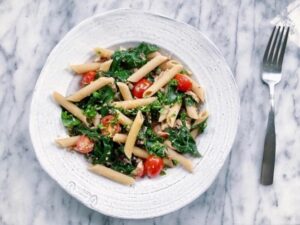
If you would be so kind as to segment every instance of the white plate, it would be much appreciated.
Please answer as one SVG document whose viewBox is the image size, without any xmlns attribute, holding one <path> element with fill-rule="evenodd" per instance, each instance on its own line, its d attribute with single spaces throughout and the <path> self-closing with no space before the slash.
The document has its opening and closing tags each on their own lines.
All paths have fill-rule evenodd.
<svg viewBox="0 0 300 225">
<path fill-rule="evenodd" d="M 231 71 L 215 45 L 196 29 L 188 25 L 160 16 L 133 10 L 123 9 L 91 17 L 82 22 L 74 28 L 58 43 L 49 56 L 36 85 L 31 106 L 30 123 L 30 131 L 33 144 L 37 157 L 45 171 L 55 180 L 70 194 L 92 209 L 107 215 L 123 218 L 147 218 L 159 216 L 181 208 L 201 195 L 210 185 L 217 175 L 230 151 L 237 129 L 239 118 L 239 100 L 237 88 Z M 139 181 L 132 187 L 123 186 L 91 173 L 87 171 L 87 163 L 84 156 L 58 148 L 54 143 L 54 139 L 66 136 L 66 132 L 60 120 L 60 108 L 53 102 L 51 95 L 54 90 L 66 95 L 74 75 L 68 71 L 68 64 L 86 62 L 91 56 L 92 49 L 97 46 L 106 47 L 130 44 L 143 41 L 155 44 L 183 62 L 194 74 L 196 80 L 205 87 L 207 98 L 206 106 L 211 114 L 206 131 L 197 141 L 197 146 L 203 157 L 198 159 L 192 159 L 196 169 L 192 175 L 179 167 L 167 170 L 167 175 L 150 180 L 146 179 Z"/>
</svg>

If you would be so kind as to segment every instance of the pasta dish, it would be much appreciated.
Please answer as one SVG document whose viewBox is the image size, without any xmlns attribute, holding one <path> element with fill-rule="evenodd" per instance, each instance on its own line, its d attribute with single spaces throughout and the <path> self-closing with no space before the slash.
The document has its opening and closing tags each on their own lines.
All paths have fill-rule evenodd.
<svg viewBox="0 0 300 225">
<path fill-rule="evenodd" d="M 145 177 L 153 178 L 160 175 L 165 175 L 167 169 L 180 165 L 189 172 L 193 171 L 192 161 L 186 156 L 201 157 L 196 145 L 195 138 L 203 132 L 206 127 L 208 113 L 204 106 L 205 99 L 204 90 L 196 81 L 191 78 L 192 73 L 187 69 L 180 62 L 162 54 L 156 45 L 141 43 L 136 46 L 127 49 L 121 48 L 115 51 L 103 48 L 96 48 L 93 62 L 69 66 L 76 76 L 81 76 L 80 89 L 68 96 L 64 96 L 57 92 L 52 93 L 56 103 L 62 107 L 61 120 L 68 133 L 68 137 L 56 139 L 56 143 L 61 147 L 72 150 L 84 155 L 90 164 L 88 168 L 90 171 L 122 184 L 131 185 L 138 179 Z"/>
</svg>

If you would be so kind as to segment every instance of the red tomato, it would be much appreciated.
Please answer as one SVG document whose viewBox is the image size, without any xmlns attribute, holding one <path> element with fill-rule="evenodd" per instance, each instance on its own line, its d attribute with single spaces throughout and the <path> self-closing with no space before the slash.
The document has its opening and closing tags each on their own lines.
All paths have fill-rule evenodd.
<svg viewBox="0 0 300 225">
<path fill-rule="evenodd" d="M 89 153 L 89 152 L 93 151 L 94 143 L 87 137 L 83 135 L 81 136 L 80 136 L 76 143 L 76 145 L 74 149 L 79 152 L 85 154 Z"/>
<path fill-rule="evenodd" d="M 119 123 L 114 123 L 115 117 L 116 116 L 111 115 L 107 115 L 101 119 L 101 124 L 103 125 L 103 129 L 101 129 L 102 134 L 105 135 L 112 136 L 116 133 L 120 132 L 121 131 L 121 127 Z"/>
<path fill-rule="evenodd" d="M 133 95 L 138 98 L 142 98 L 143 97 L 143 93 L 152 85 L 152 82 L 146 79 L 142 79 L 136 83 L 135 84 L 133 90 Z"/>
<path fill-rule="evenodd" d="M 192 86 L 192 82 L 188 79 L 189 78 L 185 76 L 187 75 L 180 74 L 176 74 L 175 76 L 175 80 L 176 79 L 178 83 L 177 88 L 177 90 L 184 92 L 191 90 Z"/>
<path fill-rule="evenodd" d="M 158 175 L 159 175 L 163 168 L 164 164 L 163 165 L 163 160 L 159 157 L 158 156 L 150 155 L 146 160 L 144 164 L 145 170 L 146 173 L 148 177 L 154 177 Z"/>
<path fill-rule="evenodd" d="M 96 76 L 96 72 L 94 71 L 91 71 L 87 72 L 83 74 L 82 75 L 81 85 L 82 87 L 89 84 L 93 81 L 94 81 Z"/>
</svg>

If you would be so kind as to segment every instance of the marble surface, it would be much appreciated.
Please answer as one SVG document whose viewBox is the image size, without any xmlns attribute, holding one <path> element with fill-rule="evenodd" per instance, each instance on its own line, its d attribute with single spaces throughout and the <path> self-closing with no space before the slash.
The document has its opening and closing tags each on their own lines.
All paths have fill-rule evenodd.
<svg viewBox="0 0 300 225">
<path fill-rule="evenodd" d="M 274 185 L 266 187 L 259 185 L 260 164 L 262 156 L 264 135 L 269 107 L 267 87 L 261 83 L 259 66 L 263 52 L 271 31 L 270 21 L 288 5 L 291 1 L 267 0 L 214 0 L 210 1 L 200 0 L 113 0 L 97 0 L 85 1 L 59 0 L 55 1 L 45 0 L 0 0 L 0 131 L 0 225 L 83 224 L 127 225 L 132 224 L 176 224 L 180 225 L 217 224 L 300 224 L 300 93 L 299 49 L 294 43 L 289 42 L 283 69 L 283 80 L 276 88 L 277 155 Z M 36 159 L 30 140 L 28 128 L 29 109 L 32 91 L 48 54 L 58 41 L 74 26 L 91 15 L 113 9 L 125 7 L 139 9 L 162 14 L 197 27 L 216 43 L 225 56 L 236 78 L 241 96 L 241 120 L 238 135 L 231 154 L 225 164 L 222 171 L 207 192 L 189 205 L 173 213 L 157 218 L 137 221 L 117 219 L 102 215 L 87 208 L 66 193 L 42 170 Z"/>
</svg>

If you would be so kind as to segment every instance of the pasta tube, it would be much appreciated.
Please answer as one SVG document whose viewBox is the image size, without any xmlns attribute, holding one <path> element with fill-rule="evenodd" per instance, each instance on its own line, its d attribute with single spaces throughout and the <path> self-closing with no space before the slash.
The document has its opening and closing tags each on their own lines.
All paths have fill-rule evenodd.
<svg viewBox="0 0 300 225">
<path fill-rule="evenodd" d="M 123 174 L 114 170 L 99 164 L 91 166 L 87 169 L 92 172 L 107 178 L 109 179 L 125 185 L 131 185 L 135 183 L 135 179 L 129 176 Z"/>
<path fill-rule="evenodd" d="M 94 50 L 96 53 L 97 54 L 100 56 L 102 57 L 100 58 L 111 58 L 111 57 L 113 54 L 115 52 L 109 49 L 97 47 L 97 48 L 94 49 Z"/>
<path fill-rule="evenodd" d="M 66 148 L 71 147 L 75 145 L 76 145 L 77 142 L 80 137 L 81 136 L 74 136 L 70 137 L 57 139 L 54 141 L 61 147 Z"/>
<path fill-rule="evenodd" d="M 84 63 L 86 64 L 70 65 L 70 67 L 75 73 L 82 74 L 90 71 L 94 71 L 98 70 L 101 66 L 101 64 L 99 63 Z"/>
<path fill-rule="evenodd" d="M 170 108 L 169 105 L 165 105 L 167 106 L 163 106 L 163 108 L 161 112 L 160 113 L 159 120 L 157 121 L 162 122 L 165 120 L 166 120 L 168 113 Z"/>
<path fill-rule="evenodd" d="M 88 125 L 87 120 L 86 116 L 85 116 L 80 108 L 79 108 L 74 104 L 66 100 L 62 95 L 57 92 L 54 92 L 53 95 L 54 100 L 63 107 L 77 118 L 83 122 L 87 127 Z"/>
<path fill-rule="evenodd" d="M 175 122 L 178 114 L 180 110 L 182 103 L 180 102 L 178 102 L 174 104 L 170 109 L 167 115 L 167 124 L 170 126 L 168 127 L 173 127 L 175 126 Z"/>
<path fill-rule="evenodd" d="M 187 114 L 190 118 L 194 119 L 198 119 L 198 115 L 196 106 L 194 105 L 187 105 L 185 106 Z"/>
<path fill-rule="evenodd" d="M 163 76 L 152 84 L 148 89 L 144 92 L 143 97 L 150 97 L 154 95 L 159 89 L 163 87 L 178 73 L 183 69 L 183 66 L 181 65 L 174 65 L 172 68 L 166 71 L 165 70 L 164 76 Z"/>
<path fill-rule="evenodd" d="M 110 69 L 111 63 L 112 65 L 113 60 L 109 60 L 100 64 L 100 69 L 99 67 L 100 71 L 102 71 L 106 72 Z"/>
<path fill-rule="evenodd" d="M 116 110 L 117 117 L 118 121 L 119 122 L 123 125 L 125 125 L 130 126 L 133 122 L 133 121 L 118 110 Z"/>
<path fill-rule="evenodd" d="M 166 58 L 168 57 L 163 56 L 159 54 L 159 55 L 156 56 L 148 62 L 138 70 L 134 73 L 128 78 L 128 81 L 133 82 L 137 82 L 145 76 L 154 69 L 168 59 Z"/>
<path fill-rule="evenodd" d="M 133 149 L 134 146 L 137 138 L 137 136 L 141 128 L 144 121 L 144 118 L 141 112 L 142 111 L 138 111 L 138 112 L 128 134 L 124 148 L 124 152 L 126 156 L 130 159 L 132 155 Z"/>
<path fill-rule="evenodd" d="M 178 161 L 178 163 L 182 165 L 187 171 L 192 172 L 193 172 L 193 166 L 191 161 L 182 155 L 173 150 L 168 148 L 167 150 L 167 154 L 170 159 Z"/>
<path fill-rule="evenodd" d="M 113 104 L 115 107 L 119 107 L 125 109 L 131 109 L 143 106 L 150 104 L 156 100 L 158 98 L 154 97 L 152 97 L 150 98 L 138 99 L 122 101 L 118 101 L 113 103 Z"/>
<path fill-rule="evenodd" d="M 114 82 L 114 78 L 102 77 L 101 77 L 96 80 L 92 82 L 88 85 L 84 87 L 78 91 L 67 97 L 67 100 L 75 102 L 79 102 L 80 101 L 84 98 L 90 95 L 95 91 L 109 84 L 113 84 Z"/>
<path fill-rule="evenodd" d="M 132 100 L 133 98 L 131 94 L 130 90 L 127 84 L 121 82 L 117 82 L 117 85 L 119 89 L 124 100 Z"/>
<path fill-rule="evenodd" d="M 175 65 L 181 64 L 180 63 L 174 60 L 170 60 L 168 61 L 167 61 L 160 65 L 161 70 L 165 71 L 166 70 L 171 68 Z"/>
<path fill-rule="evenodd" d="M 127 138 L 127 134 L 117 133 L 113 136 L 113 141 L 119 143 L 125 143 Z"/>
</svg>

